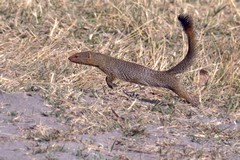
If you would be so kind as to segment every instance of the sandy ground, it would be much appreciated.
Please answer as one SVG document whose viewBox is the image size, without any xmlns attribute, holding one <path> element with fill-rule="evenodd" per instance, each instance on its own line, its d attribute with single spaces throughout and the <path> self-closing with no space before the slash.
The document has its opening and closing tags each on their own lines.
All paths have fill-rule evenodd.
<svg viewBox="0 0 240 160">
<path fill-rule="evenodd" d="M 181 157 L 189 160 L 192 153 L 194 159 L 197 159 L 196 152 L 199 152 L 199 157 L 204 156 L 201 154 L 207 154 L 203 157 L 213 158 L 215 152 L 215 158 L 235 159 L 239 159 L 239 139 L 229 140 L 223 143 L 211 138 L 207 139 L 201 139 L 201 135 L 197 138 L 188 133 L 194 133 L 194 128 L 182 128 L 180 129 L 176 126 L 169 127 L 153 126 L 149 125 L 142 129 L 142 132 L 134 133 L 134 130 L 131 137 L 117 130 L 96 135 L 80 135 L 72 133 L 69 138 L 67 133 L 71 132 L 71 127 L 63 124 L 49 114 L 52 112 L 51 107 L 46 106 L 40 96 L 29 93 L 13 93 L 9 94 L 4 92 L 0 92 L 0 104 L 1 108 L 0 113 L 0 160 L 39 159 L 145 159 L 150 160 L 167 158 L 174 159 Z M 240 132 L 240 128 L 239 124 L 226 124 L 217 126 L 230 132 L 234 130 Z M 208 118 L 201 118 L 196 116 L 189 120 L 185 120 L 180 123 L 187 123 L 208 122 Z M 58 137 L 64 137 L 64 141 L 57 137 Z"/>
</svg>

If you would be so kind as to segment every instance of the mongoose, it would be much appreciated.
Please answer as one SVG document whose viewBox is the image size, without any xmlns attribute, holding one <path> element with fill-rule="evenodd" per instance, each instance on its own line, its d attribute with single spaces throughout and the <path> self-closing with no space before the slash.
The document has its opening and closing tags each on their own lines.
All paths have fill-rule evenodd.
<svg viewBox="0 0 240 160">
<path fill-rule="evenodd" d="M 147 86 L 160 87 L 168 88 L 174 92 L 181 97 L 185 99 L 194 106 L 198 106 L 198 100 L 189 94 L 185 89 L 179 82 L 178 78 L 174 75 L 184 72 L 192 65 L 194 58 L 196 54 L 195 49 L 195 35 L 193 27 L 193 20 L 189 15 L 185 15 L 181 14 L 178 18 L 187 36 L 188 40 L 188 50 L 186 55 L 184 59 L 179 63 L 177 65 L 166 71 L 157 71 L 138 64 L 118 59 L 103 54 L 90 51 L 83 52 L 77 53 L 69 57 L 70 61 L 75 63 L 93 66 L 97 67 L 107 75 L 106 80 L 107 85 L 111 88 L 117 86 L 113 82 L 115 78 L 116 78 L 130 82 Z"/>
</svg>

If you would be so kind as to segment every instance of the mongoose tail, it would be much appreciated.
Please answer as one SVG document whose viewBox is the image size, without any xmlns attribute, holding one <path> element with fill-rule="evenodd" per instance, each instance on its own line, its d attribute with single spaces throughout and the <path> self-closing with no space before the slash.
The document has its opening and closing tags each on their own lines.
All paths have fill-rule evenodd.
<svg viewBox="0 0 240 160">
<path fill-rule="evenodd" d="M 196 43 L 194 30 L 193 27 L 193 22 L 192 18 L 188 15 L 184 15 L 182 14 L 178 16 L 178 20 L 180 21 L 183 28 L 187 36 L 188 40 L 188 50 L 186 55 L 182 61 L 178 63 L 178 64 L 167 71 L 165 72 L 172 74 L 178 74 L 184 72 L 192 66 L 194 59 L 196 55 L 195 48 Z"/>
</svg>

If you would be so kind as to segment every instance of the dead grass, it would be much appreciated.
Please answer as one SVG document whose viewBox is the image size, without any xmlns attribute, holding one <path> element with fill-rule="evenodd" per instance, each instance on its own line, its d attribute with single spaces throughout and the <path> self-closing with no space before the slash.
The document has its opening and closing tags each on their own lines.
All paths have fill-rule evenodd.
<svg viewBox="0 0 240 160">
<path fill-rule="evenodd" d="M 46 99 L 46 103 L 53 109 L 52 116 L 71 127 L 70 137 L 77 134 L 95 134 L 117 129 L 122 131 L 126 137 L 143 134 L 143 128 L 149 124 L 167 127 L 177 126 L 182 127 L 196 127 L 192 137 L 204 136 L 210 138 L 215 137 L 221 140 L 236 140 L 238 145 L 240 136 L 236 129 L 226 133 L 214 128 L 218 125 L 214 122 L 225 123 L 225 121 L 239 124 L 240 80 L 240 5 L 239 1 L 216 0 L 210 1 L 170 1 L 122 0 L 102 1 L 84 0 L 80 1 L 58 0 L 40 1 L 30 0 L 20 1 L 11 0 L 0 2 L 0 89 L 11 92 L 20 91 L 29 92 L 38 92 Z M 76 51 L 93 50 L 119 58 L 135 62 L 157 70 L 167 69 L 180 61 L 184 56 L 187 49 L 185 36 L 177 19 L 177 15 L 183 12 L 192 15 L 194 19 L 198 42 L 198 57 L 195 64 L 190 71 L 179 76 L 189 91 L 199 96 L 202 105 L 198 108 L 194 108 L 183 102 L 171 92 L 163 89 L 143 87 L 123 82 L 117 81 L 118 87 L 113 90 L 107 88 L 105 81 L 105 75 L 95 68 L 77 65 L 70 63 L 67 58 Z M 210 79 L 206 86 L 201 86 L 193 80 L 197 75 L 200 68 L 209 71 Z M 199 158 L 207 157 L 208 151 L 199 149 L 194 151 L 178 154 Z M 181 122 L 196 116 L 210 118 L 207 122 Z M 142 102 L 137 98 L 152 100 L 157 103 Z M 132 92 L 137 95 L 130 97 L 123 93 Z M 40 133 L 32 133 L 33 140 Z M 219 157 L 220 151 L 212 151 Z M 42 134 L 38 138 L 45 138 Z M 165 143 L 172 145 L 169 141 Z"/>
</svg>

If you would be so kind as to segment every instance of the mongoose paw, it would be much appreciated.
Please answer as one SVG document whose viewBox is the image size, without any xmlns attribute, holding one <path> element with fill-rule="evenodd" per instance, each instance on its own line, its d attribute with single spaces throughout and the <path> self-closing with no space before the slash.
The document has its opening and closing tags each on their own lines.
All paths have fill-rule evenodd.
<svg viewBox="0 0 240 160">
<path fill-rule="evenodd" d="M 197 97 L 192 97 L 192 100 L 191 105 L 194 107 L 196 107 L 200 105 L 200 103 Z"/>
<path fill-rule="evenodd" d="M 108 87 L 112 89 L 115 87 L 117 87 L 117 85 L 113 83 L 109 84 L 110 83 L 107 83 Z"/>
</svg>

